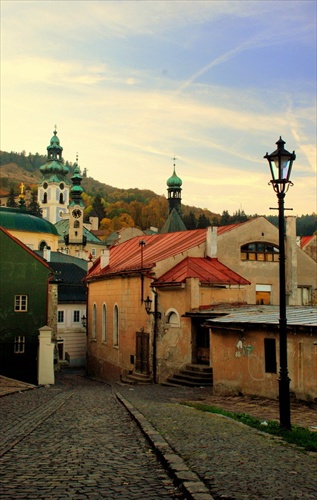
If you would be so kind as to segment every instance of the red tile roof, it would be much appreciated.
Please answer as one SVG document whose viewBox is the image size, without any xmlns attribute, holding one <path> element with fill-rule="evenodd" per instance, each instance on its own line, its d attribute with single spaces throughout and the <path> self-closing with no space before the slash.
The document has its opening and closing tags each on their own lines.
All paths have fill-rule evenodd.
<svg viewBox="0 0 317 500">
<path fill-rule="evenodd" d="M 100 277 L 130 271 L 144 269 L 150 269 L 155 266 L 156 262 L 161 261 L 175 255 L 179 254 L 206 242 L 206 229 L 198 229 L 171 233 L 137 236 L 118 245 L 110 248 L 110 261 L 108 266 L 102 269 L 100 266 L 100 259 L 97 259 L 88 274 L 87 279 Z M 143 252 L 143 263 L 141 263 L 141 250 L 140 241 L 144 241 Z"/>
<path fill-rule="evenodd" d="M 200 258 L 186 257 L 184 260 L 168 271 L 152 284 L 157 286 L 169 284 L 177 284 L 184 283 L 187 278 L 198 278 L 201 283 L 229 285 L 245 285 L 251 283 L 224 265 L 215 258 Z"/>
<path fill-rule="evenodd" d="M 310 235 L 312 236 L 302 236 L 300 240 L 300 247 L 303 249 L 314 237 L 314 235 Z"/>
</svg>

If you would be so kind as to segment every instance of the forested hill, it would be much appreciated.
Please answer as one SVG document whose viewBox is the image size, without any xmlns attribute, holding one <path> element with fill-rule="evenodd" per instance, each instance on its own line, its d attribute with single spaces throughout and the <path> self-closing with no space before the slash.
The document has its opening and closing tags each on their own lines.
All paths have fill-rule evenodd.
<svg viewBox="0 0 317 500">
<path fill-rule="evenodd" d="M 82 185 L 85 191 L 83 197 L 86 208 L 85 213 L 86 218 L 92 215 L 98 216 L 102 228 L 109 234 L 124 227 L 138 227 L 143 230 L 153 226 L 161 228 L 165 221 L 168 213 L 168 204 L 165 196 L 159 195 L 150 190 L 143 190 L 135 188 L 127 189 L 122 189 L 105 184 L 87 176 L 85 169 L 82 173 L 83 177 Z M 16 196 L 20 193 L 19 187 L 22 182 L 35 193 L 37 192 L 37 185 L 41 178 L 39 167 L 47 162 L 47 156 L 36 153 L 27 155 L 25 151 L 19 153 L 0 151 L 0 194 L 3 198 L 10 193 Z M 188 229 L 202 228 L 211 225 L 226 225 L 246 221 L 260 214 L 248 215 L 242 210 L 238 210 L 231 215 L 224 209 L 221 214 L 213 213 L 209 210 L 191 206 L 182 205 L 182 212 L 184 223 Z M 316 214 L 307 214 L 297 218 L 297 234 L 301 236 L 310 235 L 317 231 L 317 223 Z M 64 161 L 70 170 L 68 176 L 70 180 L 73 173 L 73 166 L 72 162 Z M 267 217 L 273 224 L 278 225 L 278 217 L 273 215 Z"/>
</svg>

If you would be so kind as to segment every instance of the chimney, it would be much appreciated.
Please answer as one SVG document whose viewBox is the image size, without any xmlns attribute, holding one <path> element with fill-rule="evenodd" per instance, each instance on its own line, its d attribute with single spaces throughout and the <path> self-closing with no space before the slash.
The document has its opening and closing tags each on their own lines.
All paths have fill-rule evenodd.
<svg viewBox="0 0 317 500">
<path fill-rule="evenodd" d="M 217 230 L 218 228 L 214 226 L 210 226 L 207 228 L 206 245 L 206 256 L 210 258 L 217 258 Z"/>
<path fill-rule="evenodd" d="M 100 257 L 100 263 L 101 269 L 103 269 L 109 265 L 110 259 L 110 249 L 104 249 L 101 254 Z"/>
<path fill-rule="evenodd" d="M 296 240 L 296 216 L 285 216 L 286 222 L 286 288 L 286 292 L 288 300 L 288 305 L 298 305 L 297 290 L 298 286 L 297 279 L 297 252 L 298 246 Z"/>
<path fill-rule="evenodd" d="M 47 246 L 45 246 L 43 250 L 43 258 L 48 262 L 52 261 L 51 260 L 51 247 Z"/>
</svg>

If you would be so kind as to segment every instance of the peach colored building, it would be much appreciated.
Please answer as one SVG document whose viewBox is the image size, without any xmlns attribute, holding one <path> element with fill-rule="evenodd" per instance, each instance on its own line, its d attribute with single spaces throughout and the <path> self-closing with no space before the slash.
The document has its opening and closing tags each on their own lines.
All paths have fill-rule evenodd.
<svg viewBox="0 0 317 500">
<path fill-rule="evenodd" d="M 211 362 L 213 369 L 213 389 L 215 393 L 228 394 L 241 394 L 257 395 L 276 399 L 278 395 L 279 355 L 279 343 L 278 324 L 279 312 L 278 307 L 270 306 L 257 306 L 252 308 L 248 307 L 232 310 L 225 316 L 209 321 L 211 337 L 212 353 Z M 287 308 L 287 334 L 288 366 L 290 381 L 290 390 L 297 398 L 312 401 L 317 399 L 317 308 L 293 306 Z"/>
</svg>

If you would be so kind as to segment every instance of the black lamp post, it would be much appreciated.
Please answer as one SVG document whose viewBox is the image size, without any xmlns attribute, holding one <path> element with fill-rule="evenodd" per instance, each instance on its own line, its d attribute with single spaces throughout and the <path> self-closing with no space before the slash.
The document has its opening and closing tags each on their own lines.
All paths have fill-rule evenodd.
<svg viewBox="0 0 317 500">
<path fill-rule="evenodd" d="M 278 200 L 279 222 L 279 295 L 280 299 L 279 310 L 280 314 L 279 321 L 280 362 L 279 380 L 279 398 L 280 426 L 286 429 L 291 429 L 290 406 L 290 392 L 289 390 L 290 380 L 288 376 L 287 351 L 287 329 L 286 306 L 286 288 L 285 265 L 285 239 L 284 202 L 285 195 L 289 188 L 293 184 L 290 180 L 290 176 L 293 162 L 296 157 L 295 152 L 291 153 L 284 149 L 285 142 L 281 138 L 276 142 L 277 148 L 274 152 L 269 155 L 268 153 L 264 156 L 269 162 L 272 178 L 270 182 L 277 195 Z"/>
<path fill-rule="evenodd" d="M 153 301 L 147 295 L 147 297 L 144 301 L 145 309 L 148 315 L 153 315 L 154 317 L 153 341 L 153 379 L 155 384 L 157 381 L 157 361 L 156 357 L 157 347 L 158 321 L 158 319 L 161 319 L 161 313 L 157 310 L 158 308 L 158 299 L 157 294 L 154 290 L 154 294 L 155 299 L 154 304 L 154 311 L 151 310 L 151 306 Z"/>
</svg>

